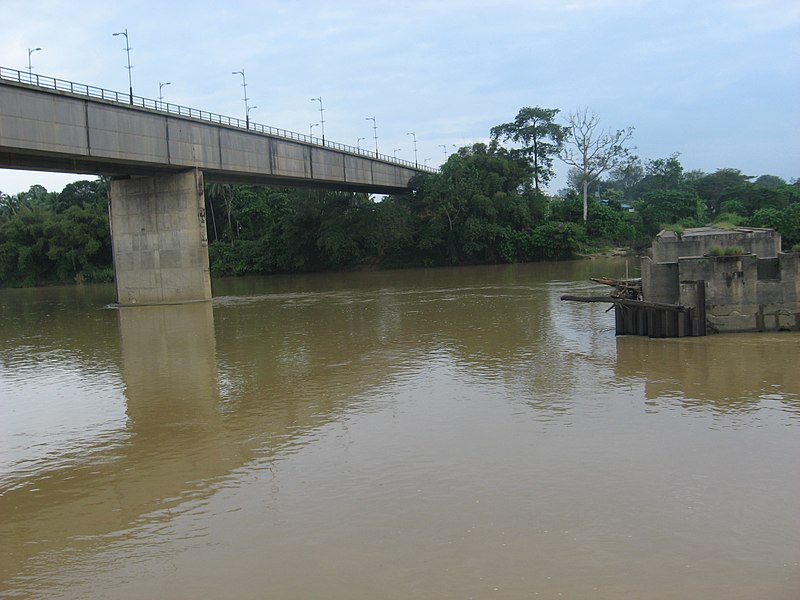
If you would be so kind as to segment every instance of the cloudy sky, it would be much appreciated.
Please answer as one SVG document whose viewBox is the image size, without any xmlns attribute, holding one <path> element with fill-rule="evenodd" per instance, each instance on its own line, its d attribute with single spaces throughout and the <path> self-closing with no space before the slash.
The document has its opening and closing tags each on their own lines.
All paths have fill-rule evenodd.
<svg viewBox="0 0 800 600">
<path fill-rule="evenodd" d="M 379 151 L 414 161 L 411 131 L 417 135 L 419 161 L 437 167 L 456 146 L 487 140 L 490 127 L 511 120 L 523 105 L 560 109 L 563 115 L 579 107 L 590 107 L 606 128 L 636 127 L 633 142 L 643 160 L 679 153 L 684 167 L 709 172 L 732 166 L 750 175 L 773 174 L 789 179 L 800 177 L 800 3 L 795 0 L 379 0 L 258 0 L 250 1 L 0 0 L 4 30 L 0 40 L 0 66 L 27 70 L 29 49 L 42 47 L 31 55 L 33 72 L 122 91 L 128 88 L 124 37 L 111 34 L 128 28 L 134 94 L 156 99 L 162 81 L 164 100 L 231 116 L 243 116 L 241 77 L 231 73 L 245 68 L 253 121 L 306 134 L 319 117 L 319 104 L 310 98 L 323 97 L 326 139 L 373 148 L 372 115 L 376 119 Z M 15 194 L 38 182 L 54 192 L 76 176 L 0 170 L 0 191 Z M 560 163 L 552 193 L 564 184 L 567 167 Z"/>
</svg>

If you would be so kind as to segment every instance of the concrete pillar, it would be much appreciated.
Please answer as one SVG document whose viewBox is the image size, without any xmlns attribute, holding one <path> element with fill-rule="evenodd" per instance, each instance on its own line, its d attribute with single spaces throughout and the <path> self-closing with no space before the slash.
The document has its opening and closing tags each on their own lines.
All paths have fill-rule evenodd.
<svg viewBox="0 0 800 600">
<path fill-rule="evenodd" d="M 111 185 L 111 228 L 118 304 L 123 305 L 154 304 L 168 304 L 211 300 L 211 291 L 202 171 L 195 169 L 182 173 L 112 180 Z"/>
</svg>

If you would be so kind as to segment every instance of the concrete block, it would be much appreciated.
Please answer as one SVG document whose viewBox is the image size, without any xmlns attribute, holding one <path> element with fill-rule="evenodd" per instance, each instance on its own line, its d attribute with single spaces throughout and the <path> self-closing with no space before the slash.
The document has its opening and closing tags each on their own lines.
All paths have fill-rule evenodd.
<svg viewBox="0 0 800 600">
<path fill-rule="evenodd" d="M 204 231 L 205 223 L 199 216 L 204 205 L 202 175 L 195 170 L 183 173 L 146 178 L 113 181 L 111 190 L 112 216 L 112 242 L 114 249 L 118 301 L 123 304 L 146 304 L 169 303 L 211 299 L 211 292 L 207 248 Z M 144 206 L 150 207 L 152 212 L 140 212 Z"/>
<path fill-rule="evenodd" d="M 311 170 L 314 180 L 329 181 L 342 181 L 344 178 L 344 156 L 339 152 L 318 148 L 311 147 Z"/>
<path fill-rule="evenodd" d="M 307 180 L 311 180 L 311 152 L 310 148 L 299 143 L 283 140 L 272 140 L 270 147 L 270 153 L 271 169 L 273 174 L 286 177 L 293 177 Z"/>
<path fill-rule="evenodd" d="M 265 175 L 271 173 L 270 154 L 270 138 L 249 133 L 223 128 L 219 128 L 220 168 L 227 170 L 247 173 L 253 175 L 261 174 Z"/>
<path fill-rule="evenodd" d="M 87 142 L 85 108 L 85 103 L 78 99 L 39 93 L 28 89 L 3 86 L 3 94 L 0 103 L 0 147 L 18 148 L 69 155 L 86 156 L 89 152 Z"/>
<path fill-rule="evenodd" d="M 125 110 L 109 105 L 89 103 L 87 112 L 90 155 L 95 156 L 136 162 L 168 164 L 168 152 L 166 130 L 166 118 L 161 115 L 151 114 L 145 111 Z"/>
<path fill-rule="evenodd" d="M 219 168 L 221 163 L 220 152 L 219 128 L 217 127 L 176 118 L 168 118 L 167 125 L 169 136 L 169 148 L 170 164 L 189 167 L 194 166 L 201 168 Z"/>
</svg>

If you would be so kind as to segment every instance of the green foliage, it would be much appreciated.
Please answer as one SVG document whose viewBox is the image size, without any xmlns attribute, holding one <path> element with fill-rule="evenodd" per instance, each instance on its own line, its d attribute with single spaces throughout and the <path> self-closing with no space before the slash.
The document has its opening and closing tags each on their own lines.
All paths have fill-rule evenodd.
<svg viewBox="0 0 800 600">
<path fill-rule="evenodd" d="M 533 258 L 540 260 L 560 260 L 572 258 L 585 238 L 585 232 L 582 226 L 574 223 L 548 222 L 535 228 L 532 233 L 530 250 Z"/>
<path fill-rule="evenodd" d="M 84 181 L 68 185 L 61 194 L 48 193 L 42 186 L 32 186 L 28 192 L 3 199 L 3 210 L 0 219 L 0 286 L 25 286 L 74 281 L 107 281 L 111 272 L 111 246 L 105 187 L 104 181 Z"/>
<path fill-rule="evenodd" d="M 709 248 L 708 255 L 717 257 L 728 256 L 737 256 L 745 254 L 745 252 L 743 248 L 735 246 L 723 247 L 717 246 L 713 246 Z"/>
<path fill-rule="evenodd" d="M 727 230 L 733 230 L 744 222 L 744 219 L 738 215 L 729 213 L 723 213 L 716 218 L 713 223 L 715 228 Z"/>
<path fill-rule="evenodd" d="M 529 164 L 534 183 L 535 190 L 540 190 L 540 185 L 545 185 L 554 177 L 553 163 L 554 157 L 559 153 L 568 132 L 567 128 L 558 124 L 553 121 L 560 111 L 556 109 L 546 109 L 538 107 L 522 107 L 513 122 L 505 123 L 492 128 L 491 133 L 493 141 L 512 141 L 520 145 L 511 151 L 511 156 L 520 157 Z"/>
<path fill-rule="evenodd" d="M 646 236 L 653 237 L 665 224 L 679 223 L 687 227 L 702 226 L 706 221 L 705 205 L 694 191 L 685 189 L 683 190 L 653 190 L 642 195 L 641 199 L 634 202 L 634 207 L 641 220 L 641 226 Z"/>
<path fill-rule="evenodd" d="M 685 231 L 685 227 L 681 224 L 675 223 L 677 224 L 672 224 L 662 225 L 662 229 L 666 231 L 671 231 L 675 233 L 680 236 Z"/>
<path fill-rule="evenodd" d="M 738 215 L 745 215 L 748 213 L 747 209 L 742 201 L 737 199 L 723 201 L 720 205 L 720 216 L 733 214 Z M 715 221 L 721 220 L 719 216 Z"/>
<path fill-rule="evenodd" d="M 789 206 L 782 211 L 782 217 L 780 226 L 776 229 L 781 233 L 784 246 L 791 247 L 800 242 L 800 203 L 796 203 Z"/>
<path fill-rule="evenodd" d="M 645 175 L 637 187 L 639 192 L 643 194 L 647 194 L 653 192 L 683 190 L 686 186 L 682 166 L 678 159 L 679 155 L 675 153 L 666 158 L 647 160 L 645 167 Z"/>
<path fill-rule="evenodd" d="M 695 181 L 693 186 L 695 191 L 705 202 L 710 214 L 719 214 L 720 210 L 720 206 L 723 201 L 734 198 L 740 189 L 749 182 L 750 177 L 741 173 L 738 169 L 733 169 L 727 168 L 718 170 L 715 173 L 706 175 Z"/>
<path fill-rule="evenodd" d="M 754 227 L 763 227 L 778 230 L 782 223 L 782 211 L 774 208 L 763 208 L 756 211 L 750 218 L 747 224 Z"/>
</svg>

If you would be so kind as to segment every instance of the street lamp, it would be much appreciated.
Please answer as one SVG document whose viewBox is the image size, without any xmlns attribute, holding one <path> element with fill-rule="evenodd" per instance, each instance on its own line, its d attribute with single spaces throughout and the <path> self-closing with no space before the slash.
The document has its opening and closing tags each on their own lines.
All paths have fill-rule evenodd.
<svg viewBox="0 0 800 600">
<path fill-rule="evenodd" d="M 28 49 L 28 61 L 29 79 L 32 74 L 31 56 L 33 52 L 40 51 L 42 50 L 41 46 L 33 49 L 29 48 Z"/>
<path fill-rule="evenodd" d="M 247 92 L 247 86 L 245 72 L 244 68 L 240 71 L 235 71 L 231 73 L 237 76 L 237 74 L 242 76 L 243 100 L 245 105 L 246 121 L 246 128 L 249 129 L 249 112 Z"/>
<path fill-rule="evenodd" d="M 318 101 L 320 105 L 320 121 L 322 137 L 322 142 L 325 146 L 324 118 L 323 111 L 323 101 L 321 96 L 319 97 L 310 99 L 310 101 Z"/>
<path fill-rule="evenodd" d="M 448 156 L 447 151 L 447 146 L 444 144 L 439 144 L 439 147 L 442 147 L 444 152 L 445 157 L 445 161 L 447 161 Z"/>
<path fill-rule="evenodd" d="M 163 95 L 162 90 L 164 86 L 171 85 L 171 82 L 159 82 L 159 97 L 158 95 L 159 102 L 163 109 Z"/>
<path fill-rule="evenodd" d="M 311 123 L 309 126 L 309 133 L 310 137 L 313 137 L 313 128 L 320 125 L 318 124 L 320 123 Z"/>
<path fill-rule="evenodd" d="M 364 120 L 371 120 L 373 123 L 374 136 L 375 144 L 375 148 L 376 158 L 379 156 L 377 140 L 378 140 L 377 133 L 376 119 L 373 115 L 373 117 L 368 117 Z"/>
<path fill-rule="evenodd" d="M 251 111 L 258 108 L 257 106 L 249 106 L 247 109 L 246 120 L 249 129 L 249 124 L 250 120 L 249 117 L 250 111 Z"/>
<path fill-rule="evenodd" d="M 428 161 L 432 160 L 431 159 L 430 157 L 424 159 L 424 166 L 427 166 Z"/>
<path fill-rule="evenodd" d="M 414 150 L 415 162 L 415 166 L 418 166 L 417 144 L 416 135 L 415 137 L 415 132 L 409 132 L 405 135 L 411 135 L 413 139 Z"/>
<path fill-rule="evenodd" d="M 129 44 L 129 38 L 127 28 L 124 31 L 111 34 L 114 36 L 124 35 L 126 40 L 126 45 L 125 49 L 127 54 L 127 66 L 129 82 L 129 94 L 130 104 L 133 105 L 133 97 L 132 84 L 131 71 L 132 67 L 130 63 L 130 52 L 131 48 Z"/>
<path fill-rule="evenodd" d="M 396 157 L 397 152 L 401 150 L 401 148 L 397 148 L 393 149 L 393 156 L 396 161 L 397 157 L 397 155 Z"/>
<path fill-rule="evenodd" d="M 360 141 L 367 139 L 364 137 L 358 137 L 357 142 L 357 150 L 361 151 L 360 145 Z"/>
</svg>

